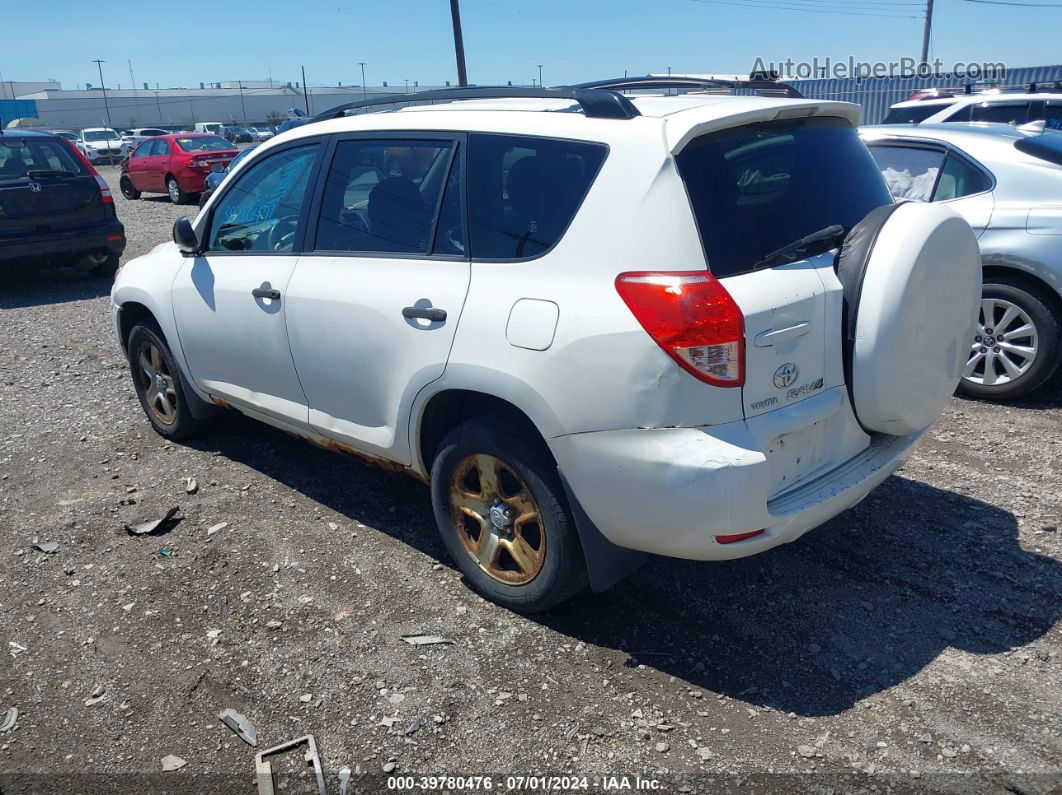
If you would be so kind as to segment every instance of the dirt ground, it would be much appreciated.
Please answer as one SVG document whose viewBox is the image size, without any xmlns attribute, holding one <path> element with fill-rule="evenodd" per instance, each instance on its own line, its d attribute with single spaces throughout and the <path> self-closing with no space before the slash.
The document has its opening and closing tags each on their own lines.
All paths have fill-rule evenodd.
<svg viewBox="0 0 1062 795">
<path fill-rule="evenodd" d="M 350 792 L 387 792 L 388 775 L 414 776 L 406 791 L 484 789 L 484 783 L 421 781 L 421 775 L 491 775 L 495 790 L 531 790 L 535 782 L 506 776 L 573 775 L 592 792 L 637 774 L 663 791 L 919 791 L 1058 792 L 1062 786 L 1062 389 L 1059 379 L 1035 398 L 1010 407 L 955 399 L 908 464 L 859 506 L 792 544 L 741 562 L 708 564 L 655 559 L 609 593 L 585 595 L 545 616 L 519 617 L 485 602 L 463 585 L 437 537 L 426 487 L 410 478 L 385 474 L 234 415 L 190 445 L 169 444 L 153 433 L 134 398 L 127 368 L 111 338 L 107 282 L 46 274 L 8 280 L 0 289 L 0 725 L 9 707 L 18 708 L 17 724 L 0 735 L 0 792 L 254 792 L 254 751 L 309 733 L 319 745 L 329 791 L 338 792 L 340 767 L 354 771 Z M 166 238 L 179 209 L 160 196 L 129 203 L 115 193 L 134 257 Z M 217 719 L 225 707 L 245 714 L 256 726 L 260 745 L 253 750 Z M 153 534 L 132 537 L 122 526 L 159 517 L 176 505 L 181 519 Z M 401 638 L 418 632 L 442 635 L 453 643 L 414 647 Z M 168 754 L 187 762 L 178 771 L 162 772 Z M 304 774 L 283 791 L 312 792 Z M 59 545 L 51 555 L 32 546 L 49 540 Z M 102 170 L 116 189 L 117 171 Z"/>
</svg>

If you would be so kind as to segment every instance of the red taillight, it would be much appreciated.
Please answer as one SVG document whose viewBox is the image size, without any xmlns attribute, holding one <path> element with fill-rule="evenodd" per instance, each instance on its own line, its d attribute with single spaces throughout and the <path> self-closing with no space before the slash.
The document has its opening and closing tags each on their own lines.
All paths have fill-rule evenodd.
<svg viewBox="0 0 1062 795">
<path fill-rule="evenodd" d="M 706 272 L 627 272 L 619 275 L 615 280 L 616 289 L 635 317 L 654 341 L 683 368 L 701 380 L 714 385 L 728 387 L 742 386 L 744 379 L 744 318 L 740 309 L 721 283 Z"/>
<path fill-rule="evenodd" d="M 94 177 L 100 189 L 102 202 L 105 204 L 113 204 L 113 196 L 107 183 L 81 151 L 67 139 L 61 137 L 60 140 L 81 163 L 87 169 L 88 173 Z"/>
<path fill-rule="evenodd" d="M 735 534 L 723 535 L 719 535 L 715 536 L 715 540 L 721 544 L 729 544 L 757 536 L 765 532 L 764 528 L 759 530 Z"/>
</svg>

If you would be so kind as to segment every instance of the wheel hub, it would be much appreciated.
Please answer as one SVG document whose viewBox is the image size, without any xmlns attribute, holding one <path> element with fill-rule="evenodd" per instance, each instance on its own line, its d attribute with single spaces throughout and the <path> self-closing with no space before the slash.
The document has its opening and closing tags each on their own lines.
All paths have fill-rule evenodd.
<svg viewBox="0 0 1062 795">
<path fill-rule="evenodd" d="M 490 508 L 489 513 L 489 517 L 493 527 L 500 531 L 507 531 L 512 528 L 513 516 L 511 508 L 506 504 L 499 502 Z"/>
</svg>

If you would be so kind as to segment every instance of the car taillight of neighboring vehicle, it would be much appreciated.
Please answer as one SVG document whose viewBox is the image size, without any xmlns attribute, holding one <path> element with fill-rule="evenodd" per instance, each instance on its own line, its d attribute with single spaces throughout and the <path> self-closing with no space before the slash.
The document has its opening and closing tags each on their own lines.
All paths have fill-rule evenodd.
<svg viewBox="0 0 1062 795">
<path fill-rule="evenodd" d="M 706 272 L 625 272 L 614 280 L 617 291 L 649 336 L 682 368 L 704 382 L 723 387 L 743 386 L 745 365 L 744 317 L 738 305 L 719 281 Z"/>
<path fill-rule="evenodd" d="M 102 202 L 113 206 L 114 202 L 112 194 L 108 184 L 98 172 L 84 154 L 76 146 L 66 139 L 59 139 L 87 170 L 90 175 L 94 177 L 100 189 Z"/>
</svg>

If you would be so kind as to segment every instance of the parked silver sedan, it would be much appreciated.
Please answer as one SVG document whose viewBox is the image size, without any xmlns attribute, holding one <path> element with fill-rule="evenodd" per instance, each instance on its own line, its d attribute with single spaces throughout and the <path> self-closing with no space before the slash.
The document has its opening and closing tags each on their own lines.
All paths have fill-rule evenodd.
<svg viewBox="0 0 1062 795">
<path fill-rule="evenodd" d="M 867 126 L 860 129 L 896 200 L 945 202 L 966 218 L 978 235 L 983 267 L 983 293 L 978 327 L 959 391 L 982 399 L 1007 400 L 1025 395 L 1045 383 L 1059 367 L 1062 320 L 1062 133 L 1043 130 L 1042 122 L 1021 128 L 1005 124 L 957 123 L 906 126 Z"/>
</svg>

